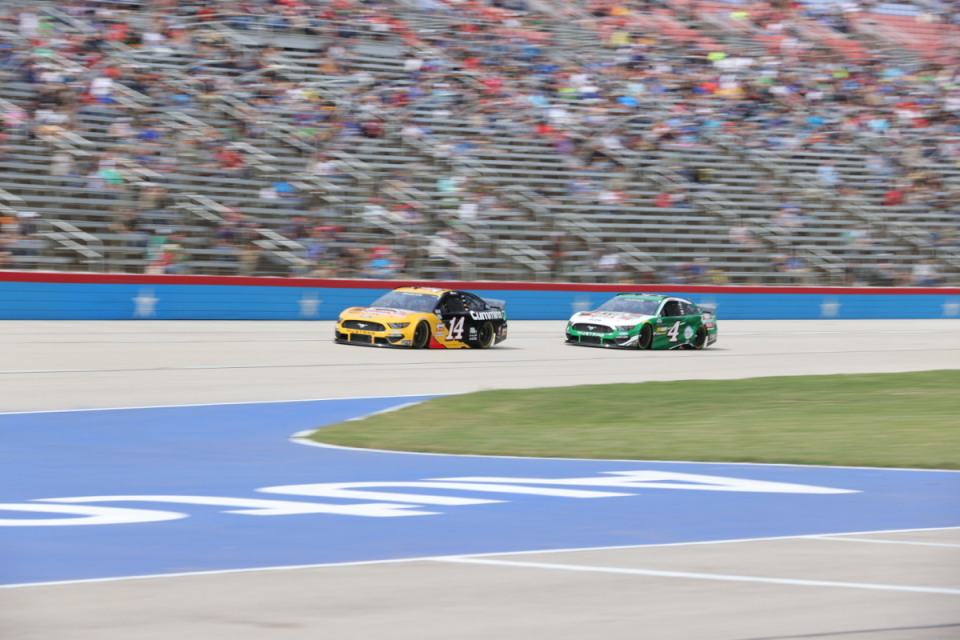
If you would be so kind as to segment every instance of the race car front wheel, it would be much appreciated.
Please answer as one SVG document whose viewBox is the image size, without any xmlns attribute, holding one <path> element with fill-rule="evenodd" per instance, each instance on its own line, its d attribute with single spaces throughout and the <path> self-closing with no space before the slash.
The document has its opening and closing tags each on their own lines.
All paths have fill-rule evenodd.
<svg viewBox="0 0 960 640">
<path fill-rule="evenodd" d="M 653 337 L 653 330 L 650 324 L 645 324 L 641 329 L 640 333 L 639 333 L 637 345 L 638 349 L 643 350 L 649 349 L 652 347 Z"/>
<path fill-rule="evenodd" d="M 413 348 L 418 349 L 423 349 L 428 347 L 430 335 L 430 327 L 426 322 L 422 321 L 416 327 L 413 338 Z"/>
<path fill-rule="evenodd" d="M 495 334 L 495 330 L 492 322 L 486 321 L 480 328 L 478 332 L 477 347 L 481 349 L 488 349 L 494 344 Z"/>
<path fill-rule="evenodd" d="M 707 343 L 707 332 L 705 328 L 701 326 L 698 330 L 693 343 L 693 349 L 700 350 L 704 349 Z"/>
</svg>

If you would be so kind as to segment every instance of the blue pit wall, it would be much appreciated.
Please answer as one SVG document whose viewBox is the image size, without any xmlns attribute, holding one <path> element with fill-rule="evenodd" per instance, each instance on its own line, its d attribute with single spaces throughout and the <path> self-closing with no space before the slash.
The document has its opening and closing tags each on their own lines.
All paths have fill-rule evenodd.
<svg viewBox="0 0 960 640">
<path fill-rule="evenodd" d="M 215 320 L 334 320 L 346 307 L 367 305 L 387 291 L 397 286 L 423 286 L 471 291 L 483 297 L 505 300 L 510 320 L 566 320 L 576 311 L 593 309 L 619 292 L 670 293 L 696 302 L 716 305 L 718 318 L 734 320 L 817 319 L 911 319 L 960 318 L 960 288 L 833 288 L 551 283 L 517 282 L 453 282 L 346 280 L 299 278 L 267 278 L 0 271 L 0 319 L 13 320 Z"/>
</svg>

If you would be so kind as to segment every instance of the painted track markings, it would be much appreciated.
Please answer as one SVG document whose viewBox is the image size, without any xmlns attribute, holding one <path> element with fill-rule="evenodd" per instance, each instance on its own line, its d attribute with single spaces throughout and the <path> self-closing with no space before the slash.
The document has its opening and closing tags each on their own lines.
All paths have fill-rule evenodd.
<svg viewBox="0 0 960 640">
<path fill-rule="evenodd" d="M 952 589 L 864 583 L 826 581 L 718 574 L 606 567 L 499 560 L 470 557 L 451 557 L 434 559 L 439 562 L 486 565 L 510 567 L 560 570 L 578 572 L 589 572 L 690 579 L 739 582 L 748 582 L 800 586 L 829 587 L 908 592 L 931 593 L 951 595 L 960 595 L 960 589 Z"/>
<path fill-rule="evenodd" d="M 135 575 L 6 584 L 0 584 L 0 589 L 10 589 L 96 583 L 123 582 L 133 580 L 163 579 L 228 574 L 251 573 L 375 565 L 400 564 L 427 561 L 444 561 L 453 560 L 464 562 L 469 559 L 480 559 L 491 557 L 542 555 L 591 551 L 614 551 L 638 549 L 705 546 L 788 540 L 827 539 L 832 536 L 811 536 L 801 535 L 688 542 L 625 545 L 531 550 L 450 556 L 430 556 L 346 562 L 338 562 L 292 565 L 282 565 L 228 569 Z M 938 527 L 932 528 L 867 531 L 858 533 L 862 535 L 954 530 L 959 527 Z"/>
<path fill-rule="evenodd" d="M 921 546 L 945 547 L 960 548 L 960 544 L 937 543 L 914 541 L 906 541 L 860 538 L 825 536 L 810 536 L 809 539 L 815 539 L 833 541 L 863 542 L 868 543 L 895 544 Z"/>
</svg>

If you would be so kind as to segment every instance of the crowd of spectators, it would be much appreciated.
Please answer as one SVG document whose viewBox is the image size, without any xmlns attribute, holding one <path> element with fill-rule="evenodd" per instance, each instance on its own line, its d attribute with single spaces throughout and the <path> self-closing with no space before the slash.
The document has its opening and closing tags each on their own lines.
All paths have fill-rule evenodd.
<svg viewBox="0 0 960 640">
<path fill-rule="evenodd" d="M 634 204 L 672 209 L 693 207 L 693 194 L 713 181 L 712 170 L 683 164 L 682 155 L 723 135 L 747 150 L 783 155 L 805 150 L 868 149 L 869 184 L 851 183 L 831 161 L 810 173 L 825 198 L 863 200 L 876 185 L 884 190 L 882 205 L 952 211 L 960 218 L 960 192 L 939 173 L 938 166 L 960 167 L 960 1 L 934 0 L 913 5 L 917 22 L 943 25 L 941 51 L 914 59 L 877 45 L 855 60 L 817 38 L 811 22 L 846 36 L 857 30 L 855 16 L 872 9 L 872 2 L 805 5 L 781 1 L 732 4 L 718 15 L 757 35 L 755 47 L 739 51 L 714 38 L 672 39 L 659 31 L 654 16 L 664 16 L 698 30 L 703 24 L 695 2 L 587 0 L 534 9 L 524 1 L 368 0 L 161 0 L 137 2 L 71 0 L 55 3 L 62 20 L 27 3 L 6 5 L 0 19 L 0 72 L 5 80 L 32 84 L 38 97 L 32 105 L 1 103 L 0 162 L 6 155 L 3 139 L 43 140 L 63 132 L 85 136 L 85 113 L 109 116 L 109 150 L 82 160 L 60 149 L 51 156 L 50 175 L 115 203 L 111 233 L 139 237 L 150 272 L 188 270 L 187 239 L 163 227 L 178 220 L 170 177 L 185 172 L 253 183 L 261 206 L 290 211 L 290 223 L 279 232 L 303 246 L 290 273 L 343 277 L 395 277 L 419 257 L 437 262 L 456 276 L 467 251 L 455 223 L 516 218 L 513 206 L 471 179 L 469 169 L 495 133 L 547 140 L 566 167 L 579 170 L 568 182 L 563 202 L 600 206 L 611 216 Z M 388 197 L 353 212 L 359 222 L 380 216 L 427 240 L 405 256 L 386 246 L 364 247 L 313 196 L 285 176 L 262 180 L 239 143 L 261 139 L 276 122 L 289 126 L 290 135 L 317 151 L 305 156 L 304 171 L 324 181 L 342 177 L 344 169 L 330 153 L 395 131 L 447 162 L 451 172 L 436 179 L 436 189 L 454 205 L 440 215 Z M 214 260 L 239 263 L 240 274 L 262 273 L 269 265 L 259 240 L 257 218 L 227 198 L 208 243 Z M 269 35 L 300 34 L 317 37 L 316 54 L 305 60 L 318 77 L 346 81 L 335 96 L 283 73 L 287 60 Z M 397 44 L 404 57 L 402 80 L 351 67 L 351 45 L 360 39 Z M 653 198 L 628 190 L 623 158 L 666 158 L 674 179 Z M 160 107 L 208 108 L 221 99 L 232 99 L 238 114 L 231 128 L 175 125 L 157 116 Z M 768 221 L 787 235 L 801 232 L 811 219 L 806 195 L 784 184 Z M 120 47 L 182 54 L 212 62 L 188 68 L 177 77 L 116 54 Z M 705 261 L 675 264 L 661 279 L 677 282 L 720 282 L 724 275 Z M 30 218 L 4 216 L 0 246 L 18 244 L 42 227 Z M 215 31 L 195 27 L 217 21 L 235 30 L 263 35 L 262 45 L 238 48 Z M 754 252 L 764 245 L 743 221 L 728 229 L 731 248 Z M 455 114 L 480 133 L 445 134 L 434 131 L 429 121 Z M 772 256 L 771 271 L 808 275 L 810 267 L 794 254 Z M 868 256 L 871 230 L 852 224 L 843 241 Z M 954 229 L 932 231 L 929 242 L 944 252 L 958 245 Z M 594 258 L 597 273 L 614 273 L 621 267 L 615 251 Z M 893 279 L 897 284 L 937 281 L 936 268 L 931 269 Z M 400 168 L 391 178 L 403 191 L 412 178 Z M 847 279 L 869 281 L 852 263 Z M 124 99 L 129 88 L 149 101 Z"/>
</svg>

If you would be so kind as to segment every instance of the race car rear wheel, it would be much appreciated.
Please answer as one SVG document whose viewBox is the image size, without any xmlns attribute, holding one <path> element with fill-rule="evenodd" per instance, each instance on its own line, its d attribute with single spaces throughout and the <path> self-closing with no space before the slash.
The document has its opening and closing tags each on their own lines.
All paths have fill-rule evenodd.
<svg viewBox="0 0 960 640">
<path fill-rule="evenodd" d="M 698 330 L 692 345 L 694 349 L 699 350 L 704 349 L 707 343 L 707 332 L 705 328 L 701 326 Z"/>
<path fill-rule="evenodd" d="M 425 321 L 421 321 L 417 326 L 414 333 L 412 346 L 416 349 L 422 349 L 428 347 L 430 335 L 430 327 Z"/>
<path fill-rule="evenodd" d="M 487 349 L 493 346 L 495 338 L 495 329 L 492 322 L 486 321 L 480 328 L 478 332 L 477 347 L 481 349 Z"/>
<path fill-rule="evenodd" d="M 644 324 L 638 336 L 637 348 L 641 350 L 646 350 L 652 348 L 653 336 L 653 330 L 650 324 Z"/>
</svg>

